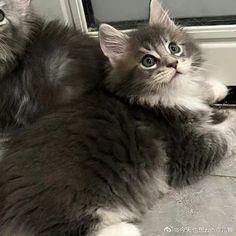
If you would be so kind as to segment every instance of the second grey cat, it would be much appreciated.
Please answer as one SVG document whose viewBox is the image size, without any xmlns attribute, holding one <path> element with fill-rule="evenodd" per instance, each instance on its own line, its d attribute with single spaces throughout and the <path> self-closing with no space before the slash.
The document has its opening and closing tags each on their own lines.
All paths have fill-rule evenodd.
<svg viewBox="0 0 236 236">
<path fill-rule="evenodd" d="M 59 107 L 71 103 L 82 94 L 94 88 L 102 78 L 105 58 L 102 53 L 97 41 L 78 31 L 62 24 L 57 21 L 47 22 L 35 15 L 30 6 L 30 0 L 0 0 L 0 95 L 0 128 L 6 128 L 12 125 L 21 126 L 25 126 L 33 122 L 39 117 L 50 112 L 55 110 Z"/>
</svg>

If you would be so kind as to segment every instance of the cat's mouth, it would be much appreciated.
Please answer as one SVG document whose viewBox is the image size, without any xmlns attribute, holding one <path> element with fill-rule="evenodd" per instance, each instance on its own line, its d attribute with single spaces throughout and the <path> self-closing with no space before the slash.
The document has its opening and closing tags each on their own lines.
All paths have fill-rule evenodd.
<svg viewBox="0 0 236 236">
<path fill-rule="evenodd" d="M 183 74 L 180 70 L 176 69 L 175 68 L 175 72 L 172 78 L 173 79 L 176 77 L 178 77 Z"/>
<path fill-rule="evenodd" d="M 183 74 L 180 70 L 172 68 L 169 68 L 171 69 L 162 72 L 158 74 L 159 75 L 155 78 L 154 78 L 153 82 L 156 83 L 154 82 L 163 83 L 168 83 L 175 79 L 177 77 L 178 77 Z"/>
</svg>

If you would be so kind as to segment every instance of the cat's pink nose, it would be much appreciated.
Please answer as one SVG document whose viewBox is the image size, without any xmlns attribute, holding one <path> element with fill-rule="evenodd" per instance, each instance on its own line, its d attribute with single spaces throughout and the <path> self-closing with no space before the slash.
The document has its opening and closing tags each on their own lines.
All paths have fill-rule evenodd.
<svg viewBox="0 0 236 236">
<path fill-rule="evenodd" d="M 171 62 L 167 64 L 167 67 L 169 68 L 173 67 L 171 68 L 177 69 L 178 61 L 177 60 L 172 62 Z"/>
</svg>

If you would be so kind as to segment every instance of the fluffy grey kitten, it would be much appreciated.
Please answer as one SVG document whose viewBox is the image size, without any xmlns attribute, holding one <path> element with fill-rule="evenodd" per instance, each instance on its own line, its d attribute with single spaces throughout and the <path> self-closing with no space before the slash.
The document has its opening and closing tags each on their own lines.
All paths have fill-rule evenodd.
<svg viewBox="0 0 236 236">
<path fill-rule="evenodd" d="M 211 109 L 205 102 L 214 99 L 215 92 L 207 82 L 200 78 L 201 54 L 198 48 L 188 36 L 169 19 L 156 0 L 152 0 L 150 26 L 126 35 L 106 25 L 100 27 L 100 40 L 102 48 L 111 63 L 108 67 L 109 75 L 102 86 L 92 93 L 80 97 L 74 105 L 63 108 L 53 114 L 44 117 L 29 128 L 18 133 L 8 142 L 0 167 L 0 235 L 5 236 L 110 236 L 139 236 L 140 233 L 136 225 L 142 218 L 143 214 L 150 208 L 171 188 L 184 186 L 197 180 L 225 158 L 235 152 L 236 120 L 234 116 L 220 113 Z"/>
<path fill-rule="evenodd" d="M 93 89 L 103 76 L 103 66 L 105 58 L 99 46 L 98 42 L 81 33 L 67 26 L 62 25 L 58 21 L 54 21 L 47 23 L 35 15 L 31 9 L 30 4 L 31 0 L 0 0 L 0 97 L 0 127 L 4 128 L 11 125 L 25 126 L 33 122 L 42 115 L 55 110 L 59 107 L 71 103 L 76 98 L 85 92 Z"/>
<path fill-rule="evenodd" d="M 158 1 L 152 1 L 150 23 L 150 27 L 144 29 L 140 31 L 135 31 L 127 35 L 105 24 L 100 27 L 100 35 L 101 47 L 104 53 L 109 59 L 112 66 L 110 73 L 106 80 L 107 87 L 121 96 L 129 97 L 130 101 L 152 106 L 159 105 L 166 107 L 177 107 L 182 110 L 186 109 L 191 110 L 207 110 L 210 108 L 205 104 L 210 104 L 223 99 L 227 94 L 227 90 L 226 86 L 217 81 L 207 80 L 203 68 L 203 59 L 202 54 L 197 44 L 185 33 L 183 28 L 176 26 L 172 20 L 167 16 L 168 12 L 164 11 L 159 5 Z"/>
</svg>

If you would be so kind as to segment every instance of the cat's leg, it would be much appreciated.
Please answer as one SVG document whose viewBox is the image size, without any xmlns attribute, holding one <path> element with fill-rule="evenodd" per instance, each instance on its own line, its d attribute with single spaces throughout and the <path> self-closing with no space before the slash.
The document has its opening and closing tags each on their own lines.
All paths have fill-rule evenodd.
<svg viewBox="0 0 236 236">
<path fill-rule="evenodd" d="M 122 223 L 119 223 L 105 227 L 96 233 L 95 236 L 141 236 L 141 235 L 138 229 L 135 225 L 128 223 L 124 222 L 120 222 Z"/>
<path fill-rule="evenodd" d="M 206 82 L 205 80 L 206 86 L 206 92 L 205 90 L 206 99 L 209 104 L 213 104 L 224 99 L 227 96 L 228 92 L 228 88 L 222 83 L 218 81 L 214 80 L 207 80 Z"/>
<path fill-rule="evenodd" d="M 227 118 L 222 122 L 215 125 L 213 125 L 213 130 L 216 130 L 216 134 L 217 133 L 223 138 L 226 140 L 227 148 L 227 152 L 226 154 L 228 157 L 236 154 L 236 112 L 232 110 L 233 111 L 226 112 Z"/>
<path fill-rule="evenodd" d="M 236 114 L 229 113 L 227 118 L 221 122 L 216 124 L 206 123 L 199 126 L 190 125 L 183 128 L 183 130 L 178 130 L 178 133 L 171 135 L 175 135 L 174 141 L 169 144 L 170 153 L 169 168 L 169 184 L 173 187 L 178 187 L 190 184 L 198 180 L 211 171 L 223 158 L 227 158 L 236 154 Z"/>
</svg>

